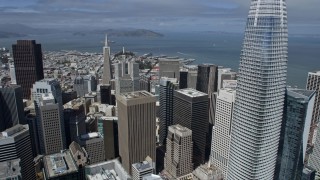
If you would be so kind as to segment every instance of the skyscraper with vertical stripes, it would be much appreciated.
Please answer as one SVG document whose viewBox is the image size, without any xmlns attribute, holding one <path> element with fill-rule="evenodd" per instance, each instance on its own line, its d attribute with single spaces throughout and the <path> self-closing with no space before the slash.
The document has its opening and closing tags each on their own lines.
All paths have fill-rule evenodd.
<svg viewBox="0 0 320 180">
<path fill-rule="evenodd" d="M 273 179 L 277 154 L 282 119 L 286 81 L 288 41 L 287 19 L 286 0 L 252 0 L 247 22 L 246 27 L 242 51 L 240 60 L 239 73 L 235 104 L 233 115 L 229 166 L 228 167 L 228 179 Z"/>
</svg>

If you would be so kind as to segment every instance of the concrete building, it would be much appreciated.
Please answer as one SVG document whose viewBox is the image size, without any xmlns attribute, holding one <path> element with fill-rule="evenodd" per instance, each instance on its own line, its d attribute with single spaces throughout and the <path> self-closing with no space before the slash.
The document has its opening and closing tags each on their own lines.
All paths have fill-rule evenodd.
<svg viewBox="0 0 320 180">
<path fill-rule="evenodd" d="M 1 109 L 0 112 L 0 131 L 10 128 L 18 124 L 18 123 L 23 124 L 27 124 L 27 123 L 24 116 L 24 108 L 22 98 L 22 91 L 21 87 L 16 85 L 11 85 L 13 86 L 2 88 L 0 88 L 0 105 Z"/>
<path fill-rule="evenodd" d="M 217 90 L 220 90 L 222 88 L 231 88 L 229 87 L 224 87 L 223 85 L 224 81 L 229 80 L 236 80 L 237 78 L 237 73 L 231 70 L 233 69 L 229 68 L 225 68 L 221 67 L 221 69 L 219 66 L 218 71 L 218 77 L 217 86 Z"/>
<path fill-rule="evenodd" d="M 195 167 L 196 167 L 205 162 L 205 157 L 206 139 L 208 131 L 208 95 L 194 89 L 189 88 L 187 89 L 182 89 L 174 91 L 174 96 L 173 119 L 173 124 L 179 124 L 192 130 L 192 140 L 194 144 L 193 147 L 193 162 Z"/>
<path fill-rule="evenodd" d="M 252 0 L 247 21 L 243 44 L 240 59 L 238 82 L 236 92 L 236 97 L 232 121 L 231 140 L 228 168 L 228 179 L 273 179 L 277 157 L 283 112 L 283 108 L 285 93 L 287 71 L 288 51 L 287 9 L 285 0 L 270 0 L 258 1 Z"/>
<path fill-rule="evenodd" d="M 231 89 L 221 89 L 219 90 L 216 102 L 215 121 L 212 134 L 212 143 L 210 159 L 212 165 L 220 169 L 223 174 L 225 179 L 228 179 L 227 173 L 229 157 L 229 151 L 231 139 L 231 135 L 230 133 L 232 128 L 231 124 L 233 115 L 233 110 L 235 98 L 236 91 Z"/>
<path fill-rule="evenodd" d="M 37 117 L 38 115 L 39 124 L 38 129 L 40 150 L 42 154 L 51 154 L 59 152 L 64 149 L 61 122 L 60 117 L 61 119 L 59 104 L 56 103 L 54 98 L 52 94 L 48 94 L 43 94 L 39 101 L 38 108 Z"/>
<path fill-rule="evenodd" d="M 227 178 L 224 178 L 223 174 L 220 169 L 214 166 L 213 166 L 209 163 L 210 164 L 205 164 L 200 166 L 193 171 L 193 180 L 222 180 Z"/>
<path fill-rule="evenodd" d="M 315 100 L 313 110 L 312 121 L 311 130 L 310 128 L 309 143 L 312 147 L 313 146 L 316 140 L 317 131 L 318 125 L 320 121 L 320 71 L 315 71 L 317 72 L 309 72 L 308 75 L 307 83 L 306 88 L 307 90 L 311 90 L 315 91 Z"/>
<path fill-rule="evenodd" d="M 197 78 L 198 74 L 197 67 L 195 68 L 189 69 L 188 72 L 188 88 L 191 88 L 196 89 L 197 82 Z"/>
<path fill-rule="evenodd" d="M 172 125 L 173 125 L 173 98 L 174 90 L 178 89 L 179 84 L 176 78 L 171 78 L 163 77 L 160 79 L 159 98 L 160 107 L 159 110 L 159 119 L 160 123 L 159 132 L 159 140 L 160 144 L 165 145 L 165 143 L 167 135 L 168 127 Z"/>
<path fill-rule="evenodd" d="M 108 161 L 91 165 L 85 167 L 86 177 L 87 180 L 107 179 L 108 180 L 132 180 L 131 176 L 127 173 L 118 160 L 115 159 L 115 160 Z"/>
<path fill-rule="evenodd" d="M 135 180 L 143 180 L 143 177 L 150 175 L 152 175 L 155 171 L 154 166 L 155 164 L 148 156 L 145 161 L 140 162 L 132 164 L 132 179 Z"/>
<path fill-rule="evenodd" d="M 312 118 L 312 114 L 315 97 L 315 92 L 307 90 L 299 89 L 287 89 L 286 94 L 285 102 L 283 127 L 284 131 L 281 132 L 280 140 L 279 153 L 279 168 L 276 168 L 276 173 L 279 169 L 279 176 L 277 177 L 279 180 L 294 179 L 301 179 L 301 174 L 303 170 L 304 166 L 305 156 L 307 152 L 307 148 L 309 132 Z"/>
<path fill-rule="evenodd" d="M 9 59 L 9 65 L 10 73 L 11 83 L 12 85 L 16 85 L 17 84 L 15 72 L 14 62 L 12 60 L 10 61 Z"/>
<path fill-rule="evenodd" d="M 126 93 L 117 95 L 117 100 L 118 112 L 122 112 L 118 114 L 119 149 L 119 152 L 124 169 L 131 174 L 131 165 L 136 162 L 140 162 L 144 160 L 148 156 L 152 159 L 156 159 L 156 99 L 153 95 L 146 91 L 136 91 L 138 92 Z"/>
<path fill-rule="evenodd" d="M 15 68 L 15 72 L 17 84 L 21 86 L 23 94 L 23 98 L 26 99 L 30 99 L 31 95 L 30 88 L 31 90 L 32 86 L 35 82 L 40 80 L 44 78 L 43 67 L 41 44 L 36 44 L 36 40 L 19 40 L 18 39 L 17 44 L 12 45 L 14 64 Z"/>
<path fill-rule="evenodd" d="M 90 164 L 92 164 L 100 162 L 105 161 L 105 155 L 104 142 L 103 138 L 100 133 L 96 132 L 91 133 L 85 134 L 80 136 L 78 142 L 82 147 L 84 147 L 88 155 L 89 163 Z"/>
<path fill-rule="evenodd" d="M 70 153 L 78 168 L 78 174 L 79 179 L 85 179 L 85 167 L 88 163 L 88 155 L 85 149 L 78 144 L 74 140 L 69 146 Z"/>
<path fill-rule="evenodd" d="M 123 62 L 114 65 L 115 72 L 116 90 L 116 94 L 119 94 L 129 92 L 138 91 L 140 88 L 139 79 L 140 81 L 139 72 L 139 64 L 133 62 L 129 62 L 127 63 Z"/>
<path fill-rule="evenodd" d="M 144 90 L 148 92 L 151 92 L 151 76 L 149 75 L 143 75 L 141 76 L 140 77 L 140 82 L 139 80 L 140 84 L 140 90 Z"/>
<path fill-rule="evenodd" d="M 159 78 L 164 77 L 173 78 L 177 78 L 178 82 L 180 79 L 180 62 L 179 60 L 169 59 L 159 59 Z"/>
<path fill-rule="evenodd" d="M 22 179 L 20 163 L 20 159 L 12 159 L 14 160 L 9 160 L 4 162 L 0 162 L 0 179 L 3 180 L 9 180 Z"/>
<path fill-rule="evenodd" d="M 88 94 L 88 85 L 87 87 L 82 76 L 80 75 L 79 75 L 74 79 L 73 90 L 77 92 L 77 96 L 79 97 L 83 97 L 87 92 Z"/>
<path fill-rule="evenodd" d="M 7 164 L 8 170 L 12 172 L 12 167 L 20 167 L 16 169 L 18 173 L 20 169 L 20 173 L 16 174 L 12 174 L 3 168 L 0 169 L 0 177 L 2 176 L 1 174 L 4 173 L 4 176 L 10 177 L 11 175 L 15 176 L 19 176 L 21 175 L 22 179 L 27 180 L 35 180 L 35 171 L 33 165 L 33 159 L 32 150 L 29 131 L 28 125 L 21 125 L 19 124 L 15 126 L 5 130 L 0 135 L 0 162 L 3 166 L 3 164 Z"/>
<path fill-rule="evenodd" d="M 192 131 L 189 129 L 178 124 L 177 125 L 173 125 L 168 127 L 167 146 L 164 163 L 164 170 L 170 180 L 170 178 L 176 179 L 180 179 L 186 175 L 191 174 L 193 169 L 192 156 L 193 147 L 192 136 Z"/>
<path fill-rule="evenodd" d="M 102 117 L 98 119 L 98 129 L 100 133 L 103 137 L 104 138 L 105 154 L 105 159 L 108 160 L 114 159 L 118 157 L 119 157 L 119 143 L 118 136 L 119 138 L 118 129 L 118 117 L 113 117 L 115 116 L 111 117 Z"/>
<path fill-rule="evenodd" d="M 39 102 L 43 95 L 50 93 L 53 95 L 55 103 L 58 105 L 59 113 L 60 119 L 59 117 L 60 123 L 62 136 L 63 146 L 65 148 L 67 148 L 66 140 L 64 116 L 63 111 L 63 107 L 62 92 L 60 84 L 58 80 L 57 79 L 47 78 L 48 79 L 43 79 L 35 82 L 33 86 L 31 92 L 33 102 L 34 101 L 36 112 L 38 111 Z M 36 122 L 38 123 L 38 128 L 40 125 L 40 119 Z"/>
<path fill-rule="evenodd" d="M 43 157 L 43 163 L 44 167 L 43 170 L 45 178 L 45 179 L 50 180 L 77 180 L 79 179 L 79 175 L 78 168 L 76 163 L 73 159 L 71 152 L 69 150 L 65 150 L 65 151 L 59 153 L 48 155 Z"/>
<path fill-rule="evenodd" d="M 111 65 L 111 54 L 110 56 L 111 52 L 110 47 L 108 44 L 108 38 L 106 34 L 105 42 L 105 46 L 103 48 L 103 55 L 104 59 L 103 72 L 102 83 L 105 84 L 109 84 L 112 78 Z"/>
<path fill-rule="evenodd" d="M 94 76 L 90 74 L 89 75 L 85 75 L 83 78 L 85 89 L 87 89 L 88 92 L 95 92 L 97 89 L 97 81 L 95 77 L 96 76 Z"/>
</svg>

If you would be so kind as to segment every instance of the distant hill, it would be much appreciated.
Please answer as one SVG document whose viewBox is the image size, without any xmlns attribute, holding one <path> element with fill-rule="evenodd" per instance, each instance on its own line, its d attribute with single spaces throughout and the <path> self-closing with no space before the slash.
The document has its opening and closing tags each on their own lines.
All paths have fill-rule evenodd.
<svg viewBox="0 0 320 180">
<path fill-rule="evenodd" d="M 163 37 L 164 35 L 150 30 L 142 29 L 109 29 L 107 30 L 97 30 L 89 32 L 77 32 L 73 33 L 73 35 L 80 36 L 84 36 L 89 33 L 94 34 L 108 34 L 108 36 L 113 37 Z"/>
<path fill-rule="evenodd" d="M 0 31 L 0 38 L 4 38 L 17 37 L 24 37 L 27 35 L 23 34 L 15 33 L 8 32 L 4 32 Z"/>
<path fill-rule="evenodd" d="M 15 37 L 23 37 L 29 35 L 37 35 L 55 33 L 59 30 L 40 28 L 34 28 L 26 25 L 20 24 L 0 24 L 0 38 Z"/>
</svg>

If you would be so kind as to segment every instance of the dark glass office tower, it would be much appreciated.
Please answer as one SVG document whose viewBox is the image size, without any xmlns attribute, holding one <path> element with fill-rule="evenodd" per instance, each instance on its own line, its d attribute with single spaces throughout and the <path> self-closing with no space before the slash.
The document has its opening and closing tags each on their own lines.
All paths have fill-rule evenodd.
<svg viewBox="0 0 320 180">
<path fill-rule="evenodd" d="M 13 55 L 15 70 L 17 84 L 21 86 L 22 87 L 23 97 L 25 99 L 30 99 L 31 95 L 31 91 L 30 90 L 35 82 L 44 78 L 43 67 L 41 44 L 36 44 L 36 40 L 19 40 L 18 39 L 17 44 L 12 45 Z"/>
<path fill-rule="evenodd" d="M 307 90 L 299 89 L 287 89 L 286 94 L 283 121 L 282 128 L 280 145 L 279 152 L 279 156 L 277 164 L 279 168 L 276 168 L 276 171 L 279 171 L 279 176 L 276 176 L 276 179 L 283 180 L 290 179 L 294 180 L 297 179 L 301 179 L 303 168 L 303 161 L 304 163 L 307 148 L 309 131 L 312 120 L 312 113 L 315 97 L 315 92 Z"/>
<path fill-rule="evenodd" d="M 201 164 L 204 164 L 205 160 L 206 137 L 208 126 L 208 95 L 202 92 L 198 91 L 194 89 L 189 88 L 187 89 L 182 89 L 174 91 L 174 96 L 173 119 L 173 124 L 179 124 L 192 130 L 193 152 L 193 161 L 195 168 Z"/>
<path fill-rule="evenodd" d="M 101 85 L 100 88 L 101 104 L 109 104 L 110 106 L 111 102 L 111 85 L 107 84 L 103 85 Z"/>
<path fill-rule="evenodd" d="M 179 85 L 179 89 L 183 89 L 188 88 L 188 71 L 180 71 L 180 76 Z"/>
<path fill-rule="evenodd" d="M 26 124 L 26 121 L 24 117 L 24 108 L 22 98 L 22 90 L 20 86 L 13 85 L 10 87 L 0 88 L 0 115 L 0 120 L 1 118 L 2 116 L 2 122 L 0 121 L 0 131 L 10 128 L 20 123 L 21 124 Z"/>
<path fill-rule="evenodd" d="M 286 0 L 252 0 L 247 22 L 242 50 L 240 58 L 239 73 L 236 92 L 236 97 L 233 115 L 232 124 L 230 152 L 230 158 L 228 168 L 228 178 L 233 179 L 273 179 L 277 156 L 283 112 L 286 81 L 288 52 L 288 40 L 287 17 Z"/>
<path fill-rule="evenodd" d="M 218 73 L 218 66 L 211 64 L 203 64 L 198 66 L 198 72 L 196 89 L 204 93 L 210 94 L 217 91 Z"/>
<path fill-rule="evenodd" d="M 160 122 L 159 133 L 159 140 L 160 144 L 164 145 L 166 144 L 165 140 L 166 141 L 168 129 L 169 126 L 173 125 L 173 98 L 174 90 L 177 89 L 177 84 L 174 84 L 173 80 L 177 80 L 176 79 L 168 78 L 164 77 L 160 79 L 159 96 L 160 101 L 159 118 Z"/>
</svg>

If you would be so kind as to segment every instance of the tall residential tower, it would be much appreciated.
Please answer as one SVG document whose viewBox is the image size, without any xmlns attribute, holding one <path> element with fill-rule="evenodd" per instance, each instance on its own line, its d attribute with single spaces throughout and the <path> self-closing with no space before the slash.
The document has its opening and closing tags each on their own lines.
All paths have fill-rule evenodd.
<svg viewBox="0 0 320 180">
<path fill-rule="evenodd" d="M 252 0 L 247 22 L 242 51 L 240 61 L 239 74 L 234 111 L 233 114 L 230 153 L 230 157 L 228 169 L 228 179 L 273 179 L 277 155 L 283 111 L 287 66 L 288 44 L 287 15 L 286 4 L 286 0 Z"/>
</svg>

